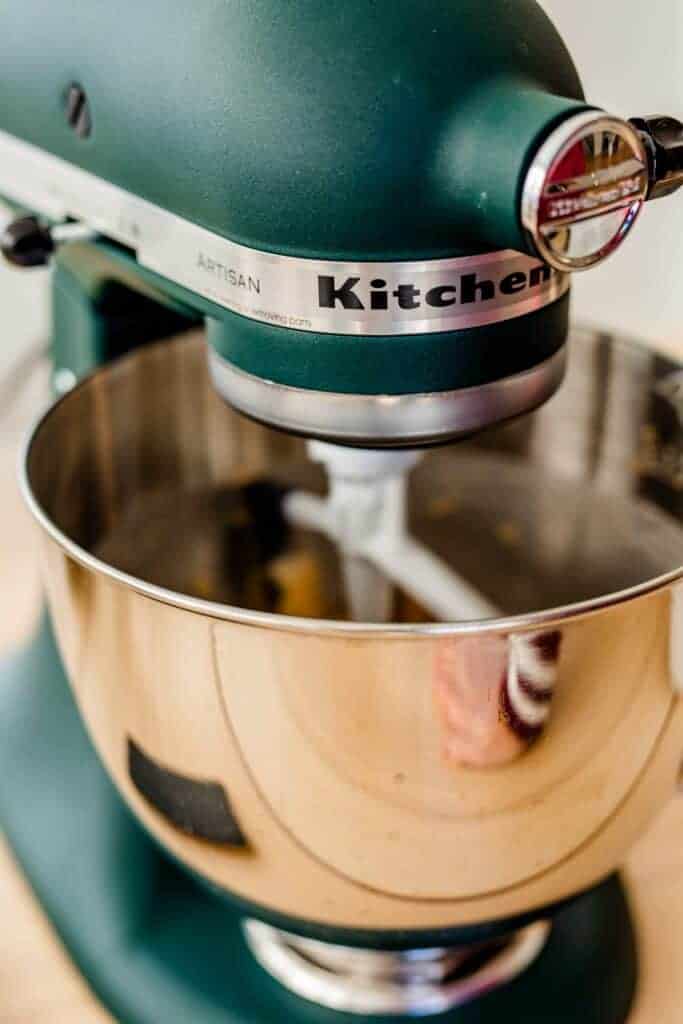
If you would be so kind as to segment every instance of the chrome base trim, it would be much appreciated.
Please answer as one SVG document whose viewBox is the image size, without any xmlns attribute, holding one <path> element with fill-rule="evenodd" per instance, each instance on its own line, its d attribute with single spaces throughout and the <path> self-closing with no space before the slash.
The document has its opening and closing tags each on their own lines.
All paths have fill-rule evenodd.
<svg viewBox="0 0 683 1024">
<path fill-rule="evenodd" d="M 253 418 L 288 432 L 342 444 L 371 447 L 417 447 L 456 439 L 531 411 L 552 397 L 565 376 L 567 354 L 565 345 L 555 355 L 526 372 L 473 388 L 411 395 L 362 395 L 315 391 L 283 385 L 256 377 L 237 368 L 210 349 L 209 362 L 213 383 L 221 395 L 235 408 Z"/>
<path fill-rule="evenodd" d="M 438 1014 L 465 1004 L 511 981 L 529 967 L 542 951 L 550 933 L 550 923 L 538 921 L 508 938 L 506 942 L 455 949 L 440 948 L 389 952 L 362 950 L 301 938 L 255 920 L 246 920 L 243 927 L 248 946 L 260 965 L 289 990 L 306 1000 L 337 1011 L 366 1015 L 393 1015 L 422 1016 Z M 467 970 L 468 960 L 472 960 L 472 971 Z"/>
</svg>

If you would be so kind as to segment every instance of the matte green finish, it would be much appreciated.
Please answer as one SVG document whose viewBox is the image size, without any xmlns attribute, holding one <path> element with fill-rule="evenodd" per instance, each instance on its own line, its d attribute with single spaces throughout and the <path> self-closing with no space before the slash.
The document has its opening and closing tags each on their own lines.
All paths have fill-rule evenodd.
<svg viewBox="0 0 683 1024">
<path fill-rule="evenodd" d="M 52 344 L 55 367 L 70 369 L 78 379 L 106 362 L 147 342 L 168 337 L 186 328 L 197 319 L 196 315 L 176 304 L 170 304 L 167 296 L 145 287 L 137 275 L 128 276 L 121 266 L 103 270 L 103 278 L 96 277 L 98 261 L 95 247 L 89 247 L 89 252 L 81 252 L 81 260 L 87 271 L 85 278 L 77 273 L 78 260 L 57 259 L 52 278 Z M 129 256 L 124 256 L 124 262 L 136 266 Z M 65 250 L 72 258 L 78 254 L 74 251 Z"/>
<path fill-rule="evenodd" d="M 298 1024 L 363 1024 L 364 1018 L 327 1011 L 291 996 L 258 967 L 241 938 L 240 915 L 168 863 L 124 807 L 89 742 L 70 693 L 48 623 L 45 619 L 39 633 L 24 650 L 0 663 L 0 821 L 29 880 L 72 957 L 99 998 L 122 1024 Z M 445 1024 L 499 1024 L 504 1020 L 542 1024 L 624 1024 L 635 988 L 636 954 L 630 914 L 616 876 L 558 912 L 551 941 L 539 960 L 516 982 L 464 1008 L 435 1018 Z M 368 1018 L 378 1024 L 399 1018 Z"/>
<path fill-rule="evenodd" d="M 530 145 L 562 113 L 582 106 L 583 96 L 576 70 L 559 36 L 535 0 L 350 0 L 327 4 L 316 0 L 193 0 L 192 5 L 146 0 L 129 13 L 107 0 L 4 0 L 0 12 L 0 127 L 198 224 L 255 248 L 302 255 L 357 258 L 417 259 L 523 245 L 514 207 L 518 173 Z M 92 108 L 93 134 L 87 141 L 77 138 L 63 116 L 64 91 L 75 80 L 85 88 Z M 500 153 L 510 171 L 508 207 L 496 200 L 487 211 L 477 193 L 497 191 L 501 182 Z"/>
<path fill-rule="evenodd" d="M 254 248 L 309 257 L 362 260 L 420 260 L 527 246 L 519 220 L 519 191 L 532 150 L 559 120 L 586 107 L 576 70 L 557 32 L 534 0 L 346 0 L 338 5 L 311 0 L 195 0 L 191 6 L 148 0 L 129 17 L 108 0 L 6 0 L 0 9 L 0 127 L 205 228 Z M 553 354 L 566 340 L 567 300 L 511 323 L 435 335 L 365 338 L 299 332 L 248 321 L 130 264 L 124 272 L 132 287 L 216 321 L 209 334 L 218 351 L 244 371 L 284 384 L 317 390 L 364 394 L 402 394 L 470 387 L 521 372 Z M 79 299 L 62 283 L 56 290 L 59 335 L 75 332 L 68 361 L 80 364 L 79 346 L 100 348 L 102 324 L 88 323 Z M 80 82 L 89 96 L 94 128 L 89 140 L 77 138 L 62 111 L 65 93 L 72 81 Z M 92 248 L 79 247 L 77 276 L 95 281 L 98 294 L 110 284 L 102 259 Z"/>
<path fill-rule="evenodd" d="M 523 185 L 530 162 L 545 136 L 569 115 L 589 109 L 586 103 L 568 103 L 564 97 L 533 88 L 521 75 L 515 78 L 495 78 L 478 90 L 459 108 L 457 121 L 449 130 L 448 140 L 441 148 L 436 170 L 448 205 L 457 217 L 464 238 L 475 240 L 486 238 L 493 248 L 508 247 L 522 251 L 530 250 L 519 221 Z"/>
</svg>

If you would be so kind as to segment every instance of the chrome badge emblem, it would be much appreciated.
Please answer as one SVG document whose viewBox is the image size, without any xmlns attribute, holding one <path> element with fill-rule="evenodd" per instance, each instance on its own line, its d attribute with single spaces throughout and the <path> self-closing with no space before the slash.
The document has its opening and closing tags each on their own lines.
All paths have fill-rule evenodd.
<svg viewBox="0 0 683 1024">
<path fill-rule="evenodd" d="M 539 256 L 556 269 L 570 272 L 589 268 L 602 261 L 615 251 L 630 231 L 647 197 L 649 186 L 648 160 L 643 141 L 633 126 L 624 121 L 594 111 L 580 114 L 564 122 L 551 134 L 534 158 L 524 186 L 522 204 L 522 221 Z"/>
</svg>

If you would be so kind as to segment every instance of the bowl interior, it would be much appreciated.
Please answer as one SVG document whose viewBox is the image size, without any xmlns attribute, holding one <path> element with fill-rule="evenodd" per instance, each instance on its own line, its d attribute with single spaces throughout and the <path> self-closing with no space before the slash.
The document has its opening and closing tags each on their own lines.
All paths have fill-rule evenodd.
<svg viewBox="0 0 683 1024">
<path fill-rule="evenodd" d="M 339 621 L 348 617 L 340 564 L 335 548 L 319 535 L 290 528 L 282 514 L 282 495 L 293 486 L 323 495 L 327 485 L 321 469 L 308 460 L 304 442 L 253 423 L 228 408 L 214 392 L 207 373 L 203 337 L 197 333 L 143 349 L 96 373 L 63 399 L 40 422 L 26 458 L 28 487 L 46 517 L 69 540 L 115 569 L 179 594 L 243 608 Z M 678 366 L 637 346 L 588 332 L 573 333 L 568 379 L 556 397 L 537 413 L 463 443 L 430 452 L 412 475 L 408 494 L 411 531 L 507 615 L 542 611 L 620 592 L 680 569 L 683 551 L 683 470 L 681 464 L 682 375 Z M 394 620 L 400 623 L 429 621 L 429 613 L 405 594 L 395 593 Z"/>
</svg>

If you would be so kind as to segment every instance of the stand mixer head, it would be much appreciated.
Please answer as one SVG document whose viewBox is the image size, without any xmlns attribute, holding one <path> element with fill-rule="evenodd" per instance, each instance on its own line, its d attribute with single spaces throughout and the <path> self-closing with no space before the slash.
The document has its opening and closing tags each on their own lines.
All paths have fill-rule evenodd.
<svg viewBox="0 0 683 1024">
<path fill-rule="evenodd" d="M 667 628 L 679 628 L 672 591 L 680 576 L 680 512 L 671 478 L 651 494 L 636 464 L 656 388 L 676 388 L 676 366 L 655 368 L 640 353 L 587 336 L 575 338 L 575 376 L 537 418 L 500 426 L 549 402 L 566 375 L 570 274 L 602 263 L 627 237 L 646 200 L 673 192 L 682 182 L 683 125 L 664 117 L 627 122 L 590 106 L 563 43 L 536 3 L 525 0 L 327 4 L 197 3 L 188 17 L 155 0 L 138 15 L 155 28 L 146 34 L 100 0 L 94 17 L 65 19 L 55 3 L 40 12 L 9 0 L 0 50 L 0 192 L 19 212 L 3 233 L 2 251 L 17 266 L 55 265 L 55 360 L 73 379 L 129 349 L 139 349 L 69 393 L 40 424 L 28 449 L 24 490 L 46 536 L 47 587 L 62 654 L 88 730 L 114 782 L 150 833 L 201 879 L 247 906 L 249 946 L 271 973 L 304 998 L 357 1013 L 439 1013 L 514 977 L 539 954 L 556 904 L 603 879 L 674 784 L 681 736 Z M 209 379 L 201 340 L 145 344 L 205 322 Z M 494 434 L 422 458 L 422 450 L 493 429 Z M 597 516 L 612 525 L 598 540 L 591 525 Z"/>
<path fill-rule="evenodd" d="M 204 0 L 193 12 L 189 42 L 183 16 L 174 14 L 165 34 L 125 26 L 99 2 L 96 34 L 79 18 L 68 30 L 56 8 L 28 12 L 16 1 L 6 11 L 1 81 L 6 107 L 0 127 L 0 193 L 43 220 L 22 217 L 5 233 L 4 252 L 20 266 L 45 262 L 64 238 L 85 231 L 122 246 L 132 258 L 130 285 L 207 316 L 212 377 L 232 406 L 270 425 L 335 443 L 409 448 L 453 439 L 533 409 L 553 394 L 564 374 L 569 282 L 566 274 L 598 264 L 623 242 L 648 195 L 677 187 L 680 135 L 669 128 L 666 150 L 647 121 L 638 129 L 587 104 L 571 57 L 536 2 L 383 3 L 327 10 L 309 0 L 285 7 L 263 0 L 245 10 Z M 113 69 L 109 39 L 117 39 L 126 74 Z M 154 3 L 145 15 L 151 26 L 169 13 Z M 167 38 L 185 41 L 173 60 Z"/>
</svg>

